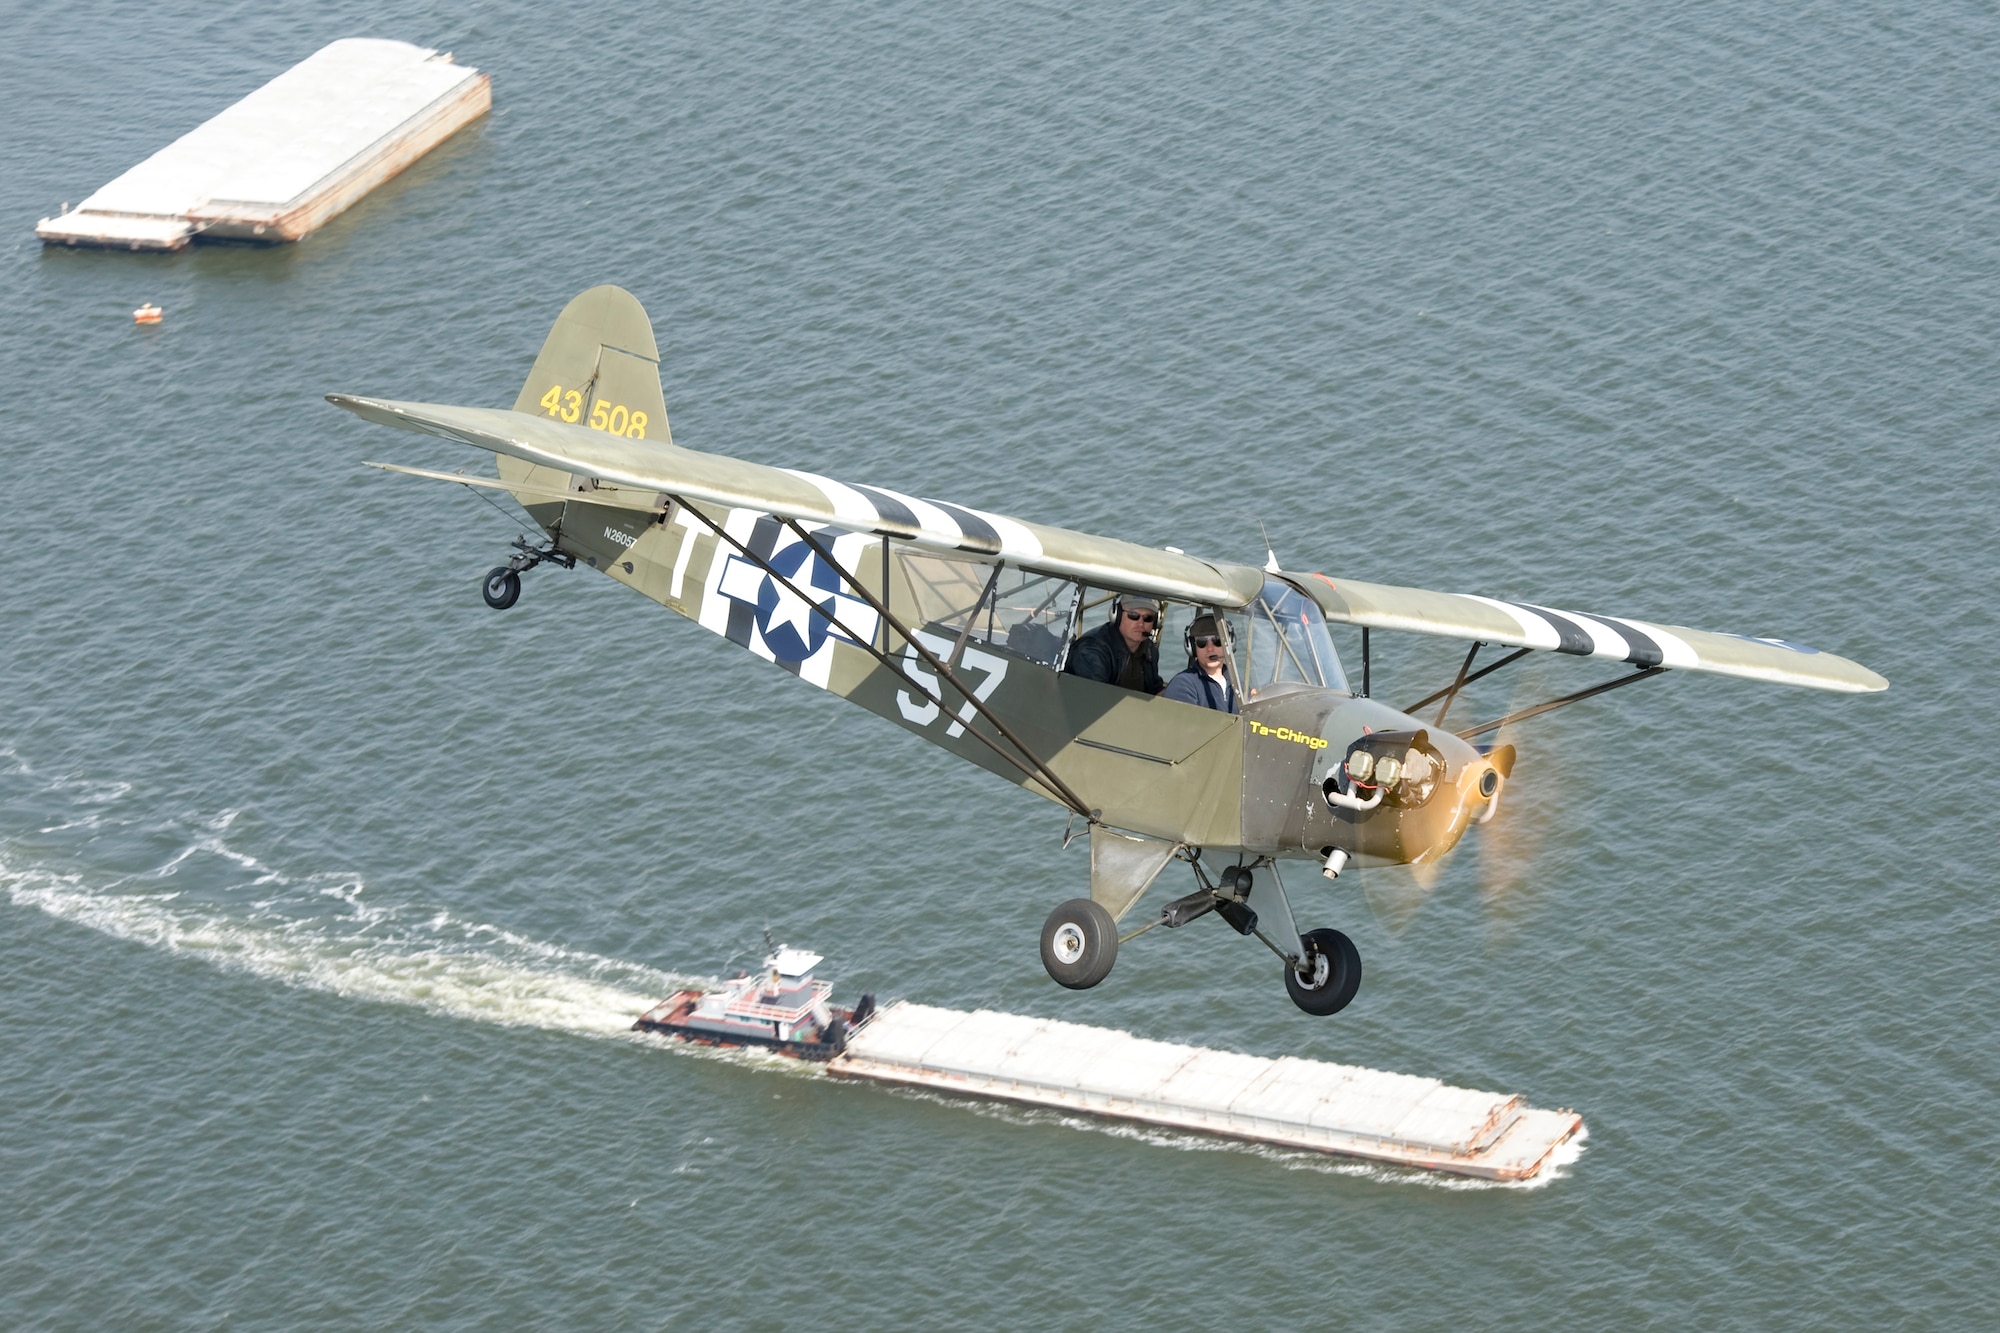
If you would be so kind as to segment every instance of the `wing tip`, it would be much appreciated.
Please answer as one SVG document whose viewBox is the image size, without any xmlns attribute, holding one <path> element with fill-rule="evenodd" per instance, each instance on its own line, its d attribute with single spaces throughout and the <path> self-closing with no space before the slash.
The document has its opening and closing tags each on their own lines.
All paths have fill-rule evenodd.
<svg viewBox="0 0 2000 1333">
<path fill-rule="evenodd" d="M 332 405 L 359 414 L 371 409 L 379 409 L 388 407 L 387 402 L 361 395 L 342 393 L 329 393 L 324 395 L 325 400 Z"/>
</svg>

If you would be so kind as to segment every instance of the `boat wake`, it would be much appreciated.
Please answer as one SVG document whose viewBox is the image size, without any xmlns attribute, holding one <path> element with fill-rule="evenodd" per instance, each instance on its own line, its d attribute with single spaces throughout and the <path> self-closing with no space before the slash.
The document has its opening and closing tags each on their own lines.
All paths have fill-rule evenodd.
<svg viewBox="0 0 2000 1333">
<path fill-rule="evenodd" d="M 130 785 L 36 773 L 11 750 L 0 748 L 0 777 L 14 828 L 35 825 L 29 834 L 0 829 L 0 887 L 14 903 L 123 939 L 308 990 L 407 1005 L 471 1020 L 627 1039 L 635 1017 L 671 990 L 715 983 L 534 940 L 433 906 L 373 902 L 360 875 L 337 872 L 300 872 L 268 864 L 242 847 L 252 839 L 234 836 L 241 810 L 162 820 L 129 808 Z"/>
</svg>

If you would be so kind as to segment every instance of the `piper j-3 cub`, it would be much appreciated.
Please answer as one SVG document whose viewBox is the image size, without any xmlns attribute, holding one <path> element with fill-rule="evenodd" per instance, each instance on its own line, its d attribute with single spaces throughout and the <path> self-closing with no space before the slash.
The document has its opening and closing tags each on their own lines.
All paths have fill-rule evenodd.
<svg viewBox="0 0 2000 1333">
<path fill-rule="evenodd" d="M 1108 976 L 1120 945 L 1119 923 L 1171 861 L 1190 866 L 1196 886 L 1147 925 L 1181 926 L 1210 912 L 1279 955 L 1288 994 L 1307 1013 L 1334 1014 L 1354 997 L 1362 970 L 1353 942 L 1337 929 L 1300 930 L 1278 872 L 1280 861 L 1313 861 L 1329 879 L 1350 863 L 1434 863 L 1494 811 L 1515 759 L 1511 745 L 1480 746 L 1502 723 L 1672 670 L 1699 671 L 1843 692 L 1881 691 L 1888 682 L 1858 664 L 1790 642 L 1707 632 L 1469 595 L 1448 594 L 1227 563 L 1046 526 L 962 505 L 686 449 L 671 442 L 651 323 L 634 296 L 603 285 L 579 294 L 559 315 L 510 411 L 330 395 L 330 401 L 369 420 L 456 441 L 496 455 L 498 479 L 375 463 L 393 471 L 509 491 L 547 535 L 486 576 L 483 595 L 495 609 L 513 605 L 526 569 L 587 564 L 786 670 L 1070 810 L 1090 831 L 1090 894 L 1057 905 L 1042 930 L 1042 961 L 1060 985 L 1087 989 Z M 1198 615 L 1216 619 L 1240 713 L 1183 703 L 1064 671 L 1078 642 L 1136 595 L 1159 604 L 1159 641 L 1175 646 Z M 1446 731 L 1443 720 L 1462 687 L 1537 649 L 1600 659 L 1624 669 L 1610 680 L 1485 725 Z M 1369 698 L 1371 630 L 1407 631 L 1471 641 L 1454 682 L 1404 712 Z M 1327 628 L 1330 620 L 1361 628 L 1360 688 L 1344 674 Z M 1475 670 L 1481 648 L 1513 650 Z"/>
</svg>

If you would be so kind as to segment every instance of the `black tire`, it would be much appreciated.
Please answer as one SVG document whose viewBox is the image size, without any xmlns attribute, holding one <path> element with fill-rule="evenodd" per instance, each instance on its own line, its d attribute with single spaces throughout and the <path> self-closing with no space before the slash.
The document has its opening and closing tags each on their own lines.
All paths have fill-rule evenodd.
<svg viewBox="0 0 2000 1333">
<path fill-rule="evenodd" d="M 517 600 L 522 586 L 518 572 L 502 565 L 491 570 L 485 576 L 482 586 L 482 594 L 487 606 L 497 610 L 509 609 Z"/>
<path fill-rule="evenodd" d="M 1107 910 L 1089 898 L 1077 898 L 1059 905 L 1046 919 L 1041 935 L 1041 956 L 1050 977 L 1065 988 L 1081 990 L 1096 986 L 1112 971 L 1117 951 L 1116 925 Z"/>
<path fill-rule="evenodd" d="M 1331 1015 L 1344 1009 L 1353 999 L 1361 982 L 1361 961 L 1355 945 L 1343 932 L 1322 927 L 1308 933 L 1301 939 L 1308 976 L 1303 977 L 1290 964 L 1284 967 L 1285 985 L 1292 1000 L 1302 1011 L 1319 1016 Z"/>
</svg>

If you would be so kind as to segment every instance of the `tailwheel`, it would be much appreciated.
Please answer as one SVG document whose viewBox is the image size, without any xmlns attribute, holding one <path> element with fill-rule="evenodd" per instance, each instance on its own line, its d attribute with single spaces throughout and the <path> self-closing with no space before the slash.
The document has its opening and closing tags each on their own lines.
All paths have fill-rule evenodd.
<svg viewBox="0 0 2000 1333">
<path fill-rule="evenodd" d="M 1293 1002 L 1304 1012 L 1321 1016 L 1331 1015 L 1345 1008 L 1355 996 L 1361 980 L 1361 962 L 1355 945 L 1343 932 L 1321 927 L 1301 937 L 1303 951 L 1298 966 L 1286 965 L 1284 971 L 1286 988 Z"/>
<path fill-rule="evenodd" d="M 1115 924 L 1108 910 L 1089 898 L 1077 898 L 1059 905 L 1046 919 L 1041 935 L 1041 956 L 1050 977 L 1068 989 L 1087 989 L 1100 983 L 1111 971 L 1115 961 L 1118 943 Z"/>
<path fill-rule="evenodd" d="M 521 580 L 518 572 L 507 566 L 498 566 L 487 572 L 482 585 L 482 595 L 487 605 L 497 610 L 509 609 L 517 600 L 521 589 Z"/>
</svg>

